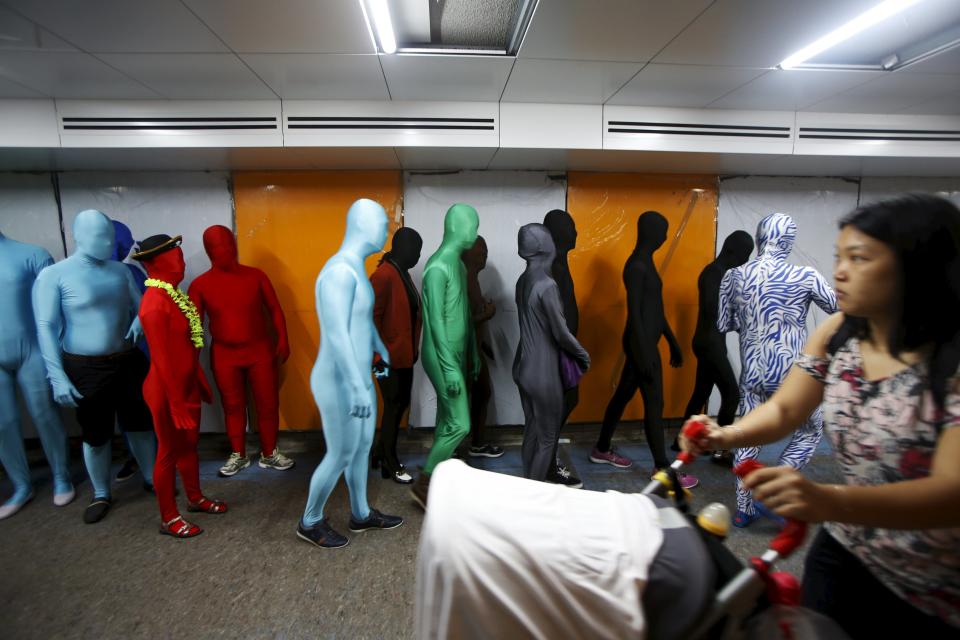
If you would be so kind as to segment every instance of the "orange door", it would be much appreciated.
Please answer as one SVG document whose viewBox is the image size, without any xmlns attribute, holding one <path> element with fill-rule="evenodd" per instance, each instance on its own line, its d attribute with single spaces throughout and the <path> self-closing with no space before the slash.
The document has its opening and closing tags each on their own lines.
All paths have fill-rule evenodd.
<svg viewBox="0 0 960 640">
<path fill-rule="evenodd" d="M 398 226 L 402 189 L 400 171 L 352 172 L 238 172 L 233 175 L 237 238 L 240 258 L 243 263 L 260 268 L 270 277 L 285 312 L 291 347 L 291 358 L 281 370 L 280 409 L 281 428 L 299 430 L 320 428 L 319 415 L 310 390 L 309 377 L 319 346 L 319 328 L 314 299 L 315 279 L 326 260 L 336 252 L 342 242 L 347 209 L 358 198 L 369 198 L 383 205 L 391 221 L 391 233 Z M 368 273 L 374 269 L 379 259 L 376 255 L 367 260 Z"/>
<path fill-rule="evenodd" d="M 667 319 L 683 349 L 684 365 L 681 369 L 670 369 L 667 344 L 661 339 L 660 348 L 664 365 L 665 417 L 681 417 L 693 388 L 696 367 L 691 348 L 698 307 L 697 279 L 703 267 L 715 258 L 718 179 L 714 176 L 652 176 L 633 174 L 587 173 L 571 172 L 568 177 L 568 209 L 575 220 L 578 232 L 577 248 L 570 254 L 570 265 L 575 284 L 581 318 L 579 338 L 592 357 L 592 366 L 580 386 L 580 403 L 570 419 L 580 422 L 600 422 L 617 382 L 623 364 L 622 339 L 626 317 L 626 298 L 622 275 L 623 265 L 636 244 L 636 221 L 641 213 L 650 210 L 658 211 L 670 221 L 667 240 L 654 256 L 663 284 L 664 306 Z M 624 413 L 623 420 L 642 419 L 642 403 L 638 393 Z"/>
</svg>

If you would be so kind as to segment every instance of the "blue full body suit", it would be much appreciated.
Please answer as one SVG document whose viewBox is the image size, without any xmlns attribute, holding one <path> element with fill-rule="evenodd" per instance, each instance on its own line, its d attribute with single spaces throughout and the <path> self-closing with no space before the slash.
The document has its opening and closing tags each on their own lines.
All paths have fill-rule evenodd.
<svg viewBox="0 0 960 640">
<path fill-rule="evenodd" d="M 348 211 L 346 233 L 341 247 L 325 264 L 316 281 L 315 296 L 321 336 L 319 353 L 311 374 L 311 388 L 321 416 L 327 449 L 326 454 L 312 476 L 306 508 L 301 525 L 310 529 L 324 520 L 324 507 L 341 474 L 346 477 L 353 520 L 364 521 L 373 515 L 366 497 L 369 455 L 376 424 L 377 398 L 370 372 L 375 351 L 389 364 L 388 350 L 380 338 L 373 321 L 374 292 L 364 270 L 364 259 L 383 249 L 387 233 L 387 218 L 384 208 L 372 200 L 362 199 L 355 202 Z"/>
<path fill-rule="evenodd" d="M 53 259 L 47 251 L 39 247 L 14 241 L 0 233 L 0 459 L 14 487 L 14 494 L 0 508 L 0 519 L 12 515 L 33 496 L 29 470 L 20 429 L 20 417 L 16 397 L 16 386 L 20 388 L 27 409 L 38 432 L 53 474 L 55 503 L 59 506 L 70 502 L 75 494 L 68 472 L 68 455 L 65 431 L 58 408 L 54 402 L 39 348 L 31 300 L 31 290 L 37 276 L 41 270 L 53 264 Z"/>
<path fill-rule="evenodd" d="M 37 278 L 33 291 L 33 302 L 39 341 L 55 400 L 63 406 L 74 407 L 83 397 L 64 370 L 63 359 L 64 353 L 85 357 L 106 357 L 127 351 L 143 336 L 137 316 L 141 295 L 132 275 L 126 266 L 110 259 L 114 250 L 115 230 L 109 218 L 97 210 L 87 210 L 76 214 L 73 229 L 77 247 L 75 253 L 66 259 L 43 270 Z M 94 490 L 94 498 L 110 498 L 109 470 L 111 459 L 110 442 L 88 442 L 85 435 L 83 446 L 84 459 Z M 156 455 L 155 441 L 151 430 L 127 433 L 130 447 L 144 476 L 150 479 Z M 113 424 L 104 426 L 112 433 Z"/>
<path fill-rule="evenodd" d="M 743 265 L 729 270 L 721 280 L 717 323 L 720 332 L 736 331 L 739 335 L 741 364 L 740 389 L 740 414 L 745 415 L 768 400 L 779 387 L 806 342 L 806 319 L 811 302 L 829 314 L 837 311 L 836 295 L 827 280 L 814 268 L 793 265 L 787 262 L 795 240 L 797 228 L 791 217 L 782 213 L 773 213 L 760 221 L 756 235 L 757 257 Z M 819 408 L 795 432 L 780 457 L 780 463 L 802 470 L 809 461 L 822 436 L 822 416 Z M 748 519 L 756 516 L 751 493 L 737 480 L 738 514 Z M 735 451 L 735 463 L 759 457 L 760 447 L 745 447 Z"/>
</svg>

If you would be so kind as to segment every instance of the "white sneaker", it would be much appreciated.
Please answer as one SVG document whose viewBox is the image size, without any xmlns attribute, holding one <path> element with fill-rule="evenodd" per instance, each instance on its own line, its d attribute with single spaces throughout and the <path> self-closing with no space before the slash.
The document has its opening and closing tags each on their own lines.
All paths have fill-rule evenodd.
<svg viewBox="0 0 960 640">
<path fill-rule="evenodd" d="M 242 470 L 248 467 L 251 463 L 249 458 L 233 451 L 227 461 L 219 470 L 219 475 L 222 477 L 230 477 L 236 474 Z"/>
<path fill-rule="evenodd" d="M 295 462 L 281 453 L 276 447 L 273 451 L 271 456 L 265 457 L 261 452 L 259 463 L 260 468 L 270 468 L 278 470 L 288 470 L 294 466 Z"/>
</svg>

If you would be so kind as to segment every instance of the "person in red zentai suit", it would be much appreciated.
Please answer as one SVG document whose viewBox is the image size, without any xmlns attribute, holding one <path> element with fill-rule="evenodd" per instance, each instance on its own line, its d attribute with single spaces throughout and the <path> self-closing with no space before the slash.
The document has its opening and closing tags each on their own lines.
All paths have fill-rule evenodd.
<svg viewBox="0 0 960 640">
<path fill-rule="evenodd" d="M 279 392 L 278 363 L 286 362 L 290 353 L 284 314 L 269 278 L 259 269 L 239 264 L 236 241 L 232 231 L 223 225 L 213 225 L 203 233 L 203 243 L 212 265 L 211 269 L 197 277 L 190 286 L 189 293 L 202 319 L 205 313 L 209 316 L 209 329 L 212 336 L 211 363 L 213 375 L 220 392 L 232 454 L 218 472 L 223 477 L 231 477 L 251 464 L 244 448 L 247 419 L 246 385 L 249 381 L 256 409 L 261 447 L 259 467 L 286 470 L 294 467 L 294 462 L 277 449 L 277 436 L 279 425 Z"/>
<path fill-rule="evenodd" d="M 199 352 L 203 345 L 203 330 L 198 313 L 188 297 L 177 286 L 184 278 L 185 264 L 180 244 L 182 236 L 154 235 L 142 241 L 138 252 L 131 256 L 143 263 L 149 275 L 139 311 L 139 317 L 151 355 L 150 369 L 143 386 L 144 398 L 151 412 L 158 441 L 158 449 L 153 478 L 155 491 L 161 512 L 161 533 L 179 538 L 190 538 L 203 532 L 202 528 L 183 519 L 177 508 L 175 496 L 175 470 L 179 472 L 188 500 L 188 511 L 220 514 L 228 511 L 225 502 L 206 498 L 200 491 L 197 446 L 199 431 L 201 401 L 211 403 L 212 393 L 199 363 Z"/>
</svg>

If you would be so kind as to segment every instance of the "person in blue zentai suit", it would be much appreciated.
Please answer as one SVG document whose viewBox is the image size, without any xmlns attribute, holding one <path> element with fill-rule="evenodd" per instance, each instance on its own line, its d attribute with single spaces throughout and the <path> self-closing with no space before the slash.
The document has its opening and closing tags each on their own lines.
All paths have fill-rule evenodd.
<svg viewBox="0 0 960 640">
<path fill-rule="evenodd" d="M 0 519 L 10 517 L 22 508 L 34 495 L 20 428 L 21 421 L 16 396 L 16 387 L 20 388 L 27 410 L 39 435 L 53 474 L 55 506 L 64 506 L 73 500 L 75 492 L 69 475 L 67 441 L 59 410 L 54 402 L 37 341 L 31 297 L 33 283 L 41 270 L 53 264 L 53 259 L 45 249 L 12 240 L 0 233 L 0 459 L 14 488 L 14 493 L 0 508 Z"/>
<path fill-rule="evenodd" d="M 101 521 L 112 506 L 110 486 L 111 440 L 116 422 L 126 432 L 131 449 L 145 478 L 151 478 L 156 451 L 151 414 L 143 399 L 142 388 L 149 366 L 145 355 L 133 345 L 143 336 L 137 316 L 141 295 L 129 270 L 123 265 L 110 259 L 114 246 L 114 227 L 109 218 L 97 210 L 86 210 L 77 214 L 73 227 L 77 250 L 70 257 L 41 271 L 33 288 L 33 303 L 40 346 L 56 403 L 74 408 L 82 431 L 84 461 L 93 487 L 93 499 L 84 512 L 84 521 L 89 524 Z"/>
<path fill-rule="evenodd" d="M 129 270 L 142 296 L 146 289 L 145 281 L 148 275 L 138 266 L 125 261 L 136 243 L 129 227 L 125 224 L 117 220 L 112 220 L 115 233 L 115 245 L 110 259 L 122 263 Z M 122 431 L 127 449 L 130 453 L 115 476 L 118 481 L 126 481 L 135 475 L 139 468 L 131 450 L 126 431 Z M 141 338 L 135 345 L 149 358 L 149 351 L 145 339 Z M 152 484 L 152 478 L 144 477 L 145 487 Z"/>
<path fill-rule="evenodd" d="M 741 397 L 739 413 L 745 415 L 767 401 L 780 386 L 807 340 L 806 320 L 811 301 L 828 314 L 837 312 L 837 298 L 828 281 L 814 268 L 794 265 L 786 262 L 795 242 L 797 228 L 792 218 L 784 213 L 774 213 L 762 219 L 756 231 L 757 256 L 746 264 L 729 270 L 721 280 L 717 325 L 720 332 L 739 332 L 741 371 L 739 384 Z M 793 435 L 780 457 L 780 464 L 802 469 L 808 463 L 821 439 L 823 429 L 822 416 L 819 407 Z M 743 528 L 760 517 L 750 492 L 737 480 L 737 512 L 733 523 Z M 760 447 L 748 447 L 735 450 L 735 464 L 759 457 Z"/>
<path fill-rule="evenodd" d="M 393 529 L 403 524 L 403 518 L 383 514 L 368 505 L 366 494 L 370 450 L 376 425 L 377 396 L 369 373 L 375 351 L 385 363 L 376 372 L 377 377 L 389 374 L 389 354 L 373 323 L 374 291 L 365 273 L 364 259 L 383 249 L 387 233 L 387 216 L 382 206 L 368 199 L 360 199 L 352 204 L 347 214 L 347 230 L 339 250 L 326 262 L 316 281 L 315 296 L 321 336 L 319 353 L 311 374 L 311 389 L 320 412 L 327 449 L 326 454 L 312 476 L 306 509 L 297 529 L 298 537 L 317 546 L 328 548 L 344 547 L 349 540 L 333 529 L 324 515 L 324 507 L 341 474 L 345 476 L 351 503 L 350 530 L 356 533 L 371 529 Z"/>
</svg>

